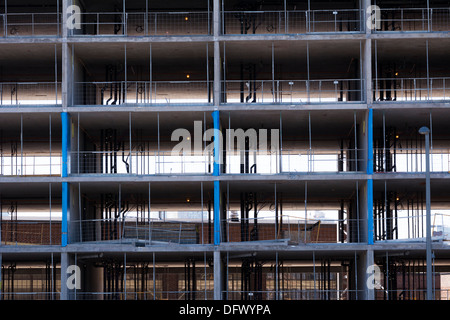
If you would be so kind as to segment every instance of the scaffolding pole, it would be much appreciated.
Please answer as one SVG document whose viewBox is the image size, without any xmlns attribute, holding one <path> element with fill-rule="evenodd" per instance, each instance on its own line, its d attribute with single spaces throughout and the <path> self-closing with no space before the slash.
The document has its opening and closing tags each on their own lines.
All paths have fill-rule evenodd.
<svg viewBox="0 0 450 320">
<path fill-rule="evenodd" d="M 155 252 L 153 252 L 153 276 L 152 274 L 153 278 L 153 300 L 156 300 L 156 267 L 155 262 L 156 264 L 155 257 Z"/>
<path fill-rule="evenodd" d="M 80 242 L 83 242 L 82 231 L 82 225 L 81 202 L 81 185 L 82 184 L 78 183 L 78 204 L 79 222 L 79 227 L 80 237 L 79 235 Z"/>
<path fill-rule="evenodd" d="M 129 153 L 130 151 L 129 160 L 129 174 L 131 175 L 133 171 L 132 162 L 132 115 L 130 111 L 129 113 Z"/>
<path fill-rule="evenodd" d="M 82 173 L 80 171 L 80 113 L 78 113 L 77 116 L 77 174 L 78 174 Z"/>
<path fill-rule="evenodd" d="M 282 161 L 283 146 L 282 143 L 282 114 L 280 111 L 280 120 L 279 118 L 280 125 L 279 123 L 280 131 L 279 137 L 280 141 L 280 145 L 279 162 L 279 169 L 281 174 L 283 172 Z"/>
<path fill-rule="evenodd" d="M 50 165 L 49 170 L 51 176 L 52 174 L 52 140 L 52 118 L 50 113 L 49 116 L 49 157 Z"/>
<path fill-rule="evenodd" d="M 148 237 L 149 245 L 151 245 L 151 240 L 152 236 L 151 231 L 151 184 L 149 181 L 148 186 L 148 222 Z"/>
<path fill-rule="evenodd" d="M 305 206 L 305 213 L 304 230 L 304 243 L 308 242 L 307 241 L 306 233 L 307 231 L 307 181 L 305 181 L 305 198 L 304 202 Z"/>
<path fill-rule="evenodd" d="M 201 244 L 204 244 L 204 223 L 203 218 L 204 214 L 203 197 L 203 182 L 200 183 L 201 193 L 201 220 L 202 230 L 201 235 L 202 239 Z M 206 291 L 206 287 L 205 285 L 205 289 Z"/>
<path fill-rule="evenodd" d="M 24 175 L 23 168 L 23 115 L 21 112 L 20 119 L 20 148 L 21 152 L 20 165 L 20 175 Z"/>
<path fill-rule="evenodd" d="M 50 182 L 49 185 L 49 244 L 52 245 L 52 186 Z M 0 235 L 0 244 L 1 242 L 1 233 Z M 1 214 L 1 209 L 0 211 L 0 216 Z M 0 224 L 0 228 L 1 230 L 1 226 Z"/>
</svg>

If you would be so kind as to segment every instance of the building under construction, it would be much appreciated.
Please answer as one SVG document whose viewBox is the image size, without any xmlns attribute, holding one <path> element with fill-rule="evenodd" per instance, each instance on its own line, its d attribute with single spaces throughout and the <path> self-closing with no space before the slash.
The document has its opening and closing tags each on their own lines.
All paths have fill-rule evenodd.
<svg viewBox="0 0 450 320">
<path fill-rule="evenodd" d="M 0 5 L 0 249 L 1 275 L 0 300 L 425 300 L 430 286 L 433 300 L 449 300 L 450 280 L 450 130 L 450 62 L 450 2 L 442 0 L 350 0 L 346 1 L 274 0 L 196 0 L 188 1 L 110 0 L 4 0 Z M 429 150 L 431 196 L 426 195 L 427 150 Z M 431 247 L 432 271 L 430 284 L 427 261 L 428 243 Z M 430 148 L 418 129 L 429 127 Z M 370 286 L 372 276 L 379 280 Z"/>
</svg>

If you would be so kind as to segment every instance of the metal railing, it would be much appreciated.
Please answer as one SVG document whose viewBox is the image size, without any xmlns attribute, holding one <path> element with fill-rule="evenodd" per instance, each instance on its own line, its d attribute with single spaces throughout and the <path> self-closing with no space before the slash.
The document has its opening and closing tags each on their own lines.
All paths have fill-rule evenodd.
<svg viewBox="0 0 450 320">
<path fill-rule="evenodd" d="M 197 11 L 199 12 L 162 12 L 140 13 L 107 12 L 93 13 L 81 13 L 81 30 L 75 30 L 69 34 L 72 36 L 88 35 L 103 36 L 179 36 L 184 35 L 191 36 L 211 34 L 211 23 L 212 13 Z"/>
<path fill-rule="evenodd" d="M 56 152 L 53 154 L 20 153 L 20 149 L 15 155 L 6 155 L 0 152 L 0 175 L 9 176 L 50 176 L 54 175 L 61 176 L 62 164 L 61 153 Z"/>
<path fill-rule="evenodd" d="M 446 241 L 450 240 L 450 214 L 435 213 L 431 216 L 433 217 L 432 224 L 431 229 L 432 227 L 432 236 L 438 238 L 443 239 L 441 240 Z"/>
<path fill-rule="evenodd" d="M 60 300 L 60 297 L 61 293 L 59 292 L 0 292 L 0 300 L 34 300 Z"/>
<path fill-rule="evenodd" d="M 374 148 L 374 162 L 376 165 L 374 172 L 402 172 L 407 173 L 426 172 L 426 153 L 424 149 L 420 148 L 398 148 L 392 149 L 386 148 Z M 446 173 L 450 172 L 450 148 L 432 148 L 430 151 L 430 171 L 438 173 L 446 172 Z"/>
<path fill-rule="evenodd" d="M 120 292 L 72 292 L 69 295 L 70 299 L 77 300 L 147 300 L 185 300 L 188 295 L 192 298 L 195 294 L 195 300 L 213 300 L 214 296 L 214 290 L 192 290 L 188 291 L 184 290 L 173 291 L 163 290 L 147 290 L 149 291 L 137 292 L 122 291 Z M 188 300 L 194 300 L 193 298 Z"/>
<path fill-rule="evenodd" d="M 397 32 L 420 31 L 425 32 L 450 31 L 450 8 L 380 8 L 380 18 L 378 21 L 380 29 L 374 29 L 374 32 Z"/>
<path fill-rule="evenodd" d="M 293 245 L 308 243 L 338 243 L 359 242 L 363 241 L 359 224 L 363 221 L 359 219 L 307 219 L 285 215 L 279 216 L 279 221 L 275 222 L 274 217 L 269 217 L 249 218 L 243 219 L 237 216 L 222 221 L 224 232 L 224 242 L 266 241 L 283 240 Z"/>
<path fill-rule="evenodd" d="M 0 106 L 19 105 L 58 105 L 62 103 L 61 96 L 61 82 L 17 82 L 13 83 L 9 82 L 0 83 Z"/>
<path fill-rule="evenodd" d="M 1 242 L 2 245 L 57 245 L 61 244 L 61 221 L 51 221 L 29 220 L 31 221 L 22 220 L 14 221 L 8 220 L 4 219 L 0 222 Z"/>
<path fill-rule="evenodd" d="M 7 37 L 18 37 L 41 36 L 60 36 L 61 16 L 59 13 L 9 13 L 7 14 L 0 14 L 0 36 Z"/>
<path fill-rule="evenodd" d="M 146 175 L 156 175 L 160 174 L 165 175 L 171 175 L 178 174 L 182 175 L 195 174 L 212 174 L 213 162 L 213 156 L 211 152 L 186 154 L 178 154 L 174 152 L 166 151 L 134 151 L 120 150 L 118 151 L 83 151 L 70 153 L 71 165 L 71 174 L 123 174 Z"/>
<path fill-rule="evenodd" d="M 139 222 L 135 219 L 125 219 L 121 218 L 82 220 L 71 221 L 71 233 L 70 237 L 72 243 L 85 242 L 115 241 L 123 243 L 133 243 L 139 241 L 148 245 L 187 244 L 205 244 L 209 243 L 208 232 L 210 232 L 207 222 L 195 221 L 164 220 L 154 219 Z"/>
<path fill-rule="evenodd" d="M 397 101 L 403 102 L 414 101 L 442 101 L 450 99 L 450 78 L 444 78 L 435 77 L 431 78 L 379 78 L 373 82 L 375 98 L 374 100 L 378 102 L 383 101 L 390 101 L 388 102 Z"/>
<path fill-rule="evenodd" d="M 375 290 L 375 300 L 426 300 L 426 292 L 427 292 L 426 288 L 420 289 L 421 288 L 411 289 L 392 289 L 380 288 Z M 447 299 L 439 299 L 439 293 L 438 295 L 439 290 L 432 289 L 435 291 L 435 300 L 449 300 Z M 447 289 L 443 292 L 448 291 Z M 415 275 L 418 277 L 418 274 Z"/>
<path fill-rule="evenodd" d="M 354 300 L 359 296 L 363 296 L 364 292 L 363 290 L 335 289 L 320 289 L 317 283 L 317 288 L 281 290 L 265 290 L 255 291 L 251 290 L 247 291 L 240 291 L 234 290 L 222 291 L 227 300 L 304 300 Z"/>
<path fill-rule="evenodd" d="M 184 104 L 211 104 L 213 86 L 211 81 L 125 81 L 120 81 L 116 82 L 76 82 L 72 102 L 73 105 L 111 105 L 134 104 L 169 105 Z"/>
<path fill-rule="evenodd" d="M 374 218 L 374 224 L 376 236 L 376 241 L 397 240 L 412 240 L 426 242 L 426 230 L 425 214 L 418 215 L 416 210 L 407 210 L 403 209 L 391 214 L 398 216 L 388 218 L 375 215 Z M 446 241 L 450 240 L 450 214 L 432 213 L 432 223 L 431 228 L 433 241 Z"/>
<path fill-rule="evenodd" d="M 83 151 L 70 153 L 71 174 L 134 174 L 139 175 L 178 174 L 182 175 L 195 174 L 212 174 L 214 160 L 212 152 L 188 153 L 179 154 L 175 152 L 165 151 L 131 151 L 124 149 L 116 151 Z M 331 150 L 327 149 L 307 149 L 303 150 L 285 150 L 279 151 L 249 150 L 226 152 L 225 169 L 226 174 L 240 174 L 244 164 L 243 160 L 243 154 L 248 154 L 249 173 L 266 174 L 291 173 L 296 172 L 302 173 L 355 172 L 363 170 L 362 159 L 358 159 L 358 155 L 363 154 L 364 150 L 356 149 Z"/>
<path fill-rule="evenodd" d="M 248 291 L 224 290 L 222 293 L 226 300 L 241 300 L 243 296 L 247 296 L 246 300 L 254 300 L 258 299 L 263 300 L 353 300 L 364 295 L 364 290 L 334 289 L 327 290 L 316 288 L 304 289 L 274 290 Z M 195 294 L 196 300 L 212 300 L 214 294 L 213 290 L 182 291 L 169 291 L 155 290 L 157 291 L 131 292 L 90 292 L 78 291 L 69 293 L 69 299 L 76 300 L 184 300 L 187 294 Z M 383 289 L 375 289 L 375 300 L 382 300 L 396 296 L 396 300 L 426 300 L 426 289 L 391 289 L 387 290 Z M 0 300 L 60 300 L 61 292 L 2 292 L 0 295 Z M 450 289 L 433 289 L 436 300 L 450 300 Z"/>
<path fill-rule="evenodd" d="M 222 94 L 224 98 L 224 103 L 279 103 L 292 104 L 311 103 L 360 102 L 364 100 L 361 88 L 364 88 L 363 81 L 359 79 L 323 79 L 321 80 L 231 80 L 222 81 Z"/>
<path fill-rule="evenodd" d="M 76 82 L 72 105 L 111 105 L 134 104 L 167 105 L 212 104 L 213 81 L 119 81 L 117 82 Z M 364 100 L 362 95 L 363 81 L 356 79 L 340 79 L 328 80 L 250 80 L 246 81 L 232 80 L 222 81 L 222 88 L 223 103 L 283 103 L 288 104 L 309 103 L 360 102 Z"/>
<path fill-rule="evenodd" d="M 352 32 L 358 33 L 363 31 L 364 25 L 361 20 L 364 15 L 364 10 L 356 9 L 337 9 L 333 10 L 307 10 L 249 11 L 226 11 L 222 13 L 222 30 L 224 34 L 291 34 L 314 33 L 329 33 Z"/>
<path fill-rule="evenodd" d="M 363 159 L 357 156 L 363 155 L 364 150 L 360 149 L 344 149 L 340 150 L 320 149 L 311 149 L 289 150 L 284 149 L 272 151 L 256 150 L 230 151 L 226 151 L 225 172 L 228 174 L 239 174 L 245 165 L 244 157 L 246 153 L 248 157 L 248 173 L 267 174 L 290 173 L 298 172 L 299 173 L 353 172 L 364 170 Z"/>
<path fill-rule="evenodd" d="M 292 34 L 315 33 L 338 33 L 345 32 L 360 33 L 364 31 L 364 9 L 331 9 L 327 10 L 280 10 L 258 11 L 228 11 L 222 12 L 222 34 Z M 73 29 L 69 31 L 70 36 L 94 35 L 99 36 L 181 36 L 212 35 L 212 12 L 206 11 L 178 12 L 80 12 L 81 29 Z M 373 32 L 423 31 L 434 32 L 450 30 L 450 8 L 381 8 L 378 22 L 381 27 Z M 61 36 L 61 20 L 62 14 L 56 13 L 16 13 L 0 14 L 0 36 L 6 37 L 31 36 Z"/>
</svg>

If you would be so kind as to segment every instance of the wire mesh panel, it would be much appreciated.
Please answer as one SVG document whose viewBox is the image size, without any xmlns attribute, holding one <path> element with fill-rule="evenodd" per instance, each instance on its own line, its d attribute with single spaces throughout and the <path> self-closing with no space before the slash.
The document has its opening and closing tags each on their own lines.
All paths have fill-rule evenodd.
<svg viewBox="0 0 450 320">
<path fill-rule="evenodd" d="M 81 13 L 81 27 L 82 29 L 81 34 L 88 35 L 109 35 L 107 36 L 116 35 L 126 35 L 126 16 L 123 12 L 102 13 Z M 76 35 L 81 35 L 77 31 Z"/>
<path fill-rule="evenodd" d="M 227 300 L 303 300 L 326 300 L 337 300 L 349 300 L 358 294 L 362 294 L 363 290 L 335 289 L 326 289 L 312 288 L 310 289 L 301 289 L 281 290 L 283 289 L 275 290 L 260 290 L 244 291 L 232 290 L 224 291 L 223 294 L 227 296 Z M 246 295 L 246 299 L 242 297 Z"/>
<path fill-rule="evenodd" d="M 27 83 L 0 83 L 0 105 L 4 106 L 15 105 L 13 106 L 28 105 L 57 105 L 62 103 L 61 92 L 61 83 L 51 82 L 31 82 Z"/>
<path fill-rule="evenodd" d="M 112 12 L 90 13 L 81 13 L 82 29 L 81 33 L 75 33 L 72 35 L 121 36 L 182 36 L 187 35 L 191 36 L 211 34 L 211 21 L 212 13 L 204 12 L 153 12 L 149 13 L 141 12 Z"/>
<path fill-rule="evenodd" d="M 356 9 L 338 9 L 334 10 L 315 10 L 303 11 L 299 10 L 273 11 L 227 11 L 223 13 L 223 34 L 291 34 L 310 33 L 331 32 L 335 33 L 342 32 L 361 32 L 361 16 L 362 10 Z"/>
<path fill-rule="evenodd" d="M 173 220 L 162 221 L 153 219 L 149 221 L 135 221 L 128 219 L 117 218 L 117 219 L 112 218 L 110 219 L 96 219 L 77 221 L 71 221 L 71 238 L 73 243 L 82 242 L 117 241 L 127 243 L 141 241 L 151 245 L 176 244 L 201 244 L 207 242 L 208 228 L 208 223 Z"/>
<path fill-rule="evenodd" d="M 361 32 L 361 11 L 356 9 L 344 10 L 340 10 L 313 10 L 308 12 L 308 31 L 320 33 L 321 32 Z"/>
<path fill-rule="evenodd" d="M 212 14 L 207 12 L 153 12 L 148 14 L 148 19 L 147 23 L 148 27 L 148 35 L 160 36 L 187 35 L 207 35 L 211 34 L 211 20 Z"/>
<path fill-rule="evenodd" d="M 5 37 L 7 35 L 6 20 L 6 15 L 4 14 L 0 14 L 0 37 Z"/>
<path fill-rule="evenodd" d="M 388 8 L 380 8 L 380 19 L 378 20 L 380 27 L 379 32 L 396 31 L 427 31 L 429 26 L 430 18 L 429 16 L 430 12 L 425 8 L 398 8 L 394 9 Z"/>
<path fill-rule="evenodd" d="M 287 28 L 289 33 L 294 34 L 299 34 L 308 32 L 309 28 L 308 21 L 308 12 L 306 11 L 292 10 L 294 11 L 288 11 L 287 14 Z"/>
<path fill-rule="evenodd" d="M 255 218 L 244 219 L 237 216 L 223 221 L 223 225 L 225 237 L 225 242 L 265 241 L 282 240 L 294 245 L 306 243 L 339 243 L 358 242 L 363 241 L 362 236 L 359 232 L 359 224 L 362 222 L 358 219 L 332 219 L 328 218 L 318 219 L 303 219 L 283 215 L 277 223 L 273 222 L 273 218 Z M 348 236 L 352 233 L 352 237 Z"/>
<path fill-rule="evenodd" d="M 5 155 L 4 152 L 0 153 L 0 175 L 11 176 L 50 176 L 55 175 L 60 176 L 62 167 L 61 160 L 61 153 L 47 154 L 33 154 L 21 153 L 17 149 L 15 155 Z"/>
<path fill-rule="evenodd" d="M 211 153 L 207 153 L 179 154 L 174 152 L 144 151 L 131 151 L 123 149 L 115 151 L 90 151 L 74 152 L 70 153 L 71 165 L 71 174 L 131 174 L 144 175 L 169 174 L 171 175 L 178 174 L 182 175 L 187 174 L 211 174 L 213 161 Z M 110 165 L 114 165 L 114 170 L 110 170 Z"/>
<path fill-rule="evenodd" d="M 362 81 L 358 79 L 337 79 L 333 80 L 313 80 L 309 82 L 309 86 L 308 90 L 309 92 L 308 101 L 313 103 L 336 102 L 354 102 L 363 101 L 362 92 Z"/>
<path fill-rule="evenodd" d="M 188 244 L 198 244 L 200 239 L 199 229 L 195 223 L 171 221 L 161 222 L 155 221 L 150 223 L 150 225 L 141 224 L 137 225 L 129 222 L 124 228 L 124 239 L 142 240 L 150 243 L 151 244 L 165 243 Z"/>
<path fill-rule="evenodd" d="M 376 159 L 379 164 L 378 172 L 426 172 L 426 153 L 424 149 L 416 148 L 397 148 L 393 149 L 375 148 L 374 153 Z M 434 148 L 430 152 L 430 172 L 450 172 L 450 149 Z"/>
<path fill-rule="evenodd" d="M 226 80 L 223 93 L 226 103 L 284 103 L 288 104 L 309 103 L 323 103 L 349 101 L 355 102 L 362 101 L 362 81 L 358 79 L 345 79 L 327 80 L 322 80 L 246 80 L 242 81 L 236 80 Z"/>
<path fill-rule="evenodd" d="M 75 83 L 74 88 L 73 105 L 112 105 L 135 104 L 148 104 L 169 105 L 174 104 L 178 105 L 195 104 L 210 104 L 212 101 L 212 84 L 205 81 L 179 81 L 127 82 L 124 81 L 120 82 L 79 82 Z"/>
<path fill-rule="evenodd" d="M 443 100 L 450 100 L 450 78 L 430 78 L 428 82 L 429 90 L 429 100 L 438 100 L 436 101 Z"/>
<path fill-rule="evenodd" d="M 449 8 L 380 8 L 380 15 L 376 22 L 379 27 L 372 32 L 410 32 L 419 31 L 423 32 L 442 31 L 449 31 L 450 12 Z"/>
<path fill-rule="evenodd" d="M 0 300 L 58 300 L 60 297 L 60 290 L 61 285 L 60 276 L 60 267 L 53 264 L 51 259 L 50 259 L 44 263 L 40 262 L 30 264 L 14 262 L 7 262 L 3 261 L 2 266 L 2 289 L 0 295 Z"/>
<path fill-rule="evenodd" d="M 430 11 L 430 27 L 431 31 L 450 31 L 450 8 L 431 8 Z"/>
<path fill-rule="evenodd" d="M 285 18 L 285 11 L 227 11 L 223 13 L 223 24 L 224 28 L 223 33 L 226 34 L 277 34 L 286 33 Z"/>
<path fill-rule="evenodd" d="M 411 101 L 446 100 L 450 99 L 448 93 L 450 80 L 447 78 L 379 78 L 373 82 L 375 93 L 376 101 L 400 101 L 404 102 Z"/>
<path fill-rule="evenodd" d="M 57 245 L 61 243 L 61 222 L 59 221 L 17 221 L 18 220 L 12 221 L 3 220 L 0 225 L 1 227 L 1 243 L 4 245 Z"/>
<path fill-rule="evenodd" d="M 333 150 L 326 149 L 278 150 L 240 150 L 236 151 L 227 149 L 226 158 L 225 170 L 227 174 L 233 174 L 242 173 L 242 167 L 248 161 L 249 173 L 266 174 L 273 174 L 289 172 L 309 173 L 342 172 L 354 172 L 363 170 L 363 166 L 359 164 L 365 159 L 357 157 L 365 151 L 361 149 L 345 148 Z"/>
<path fill-rule="evenodd" d="M 61 15 L 57 13 L 9 13 L 6 15 L 2 15 L 1 19 L 2 27 L 2 32 L 0 32 L 0 36 L 11 37 L 36 36 L 60 36 L 60 21 Z"/>
<path fill-rule="evenodd" d="M 233 218 L 224 220 L 224 224 L 226 232 L 225 235 L 225 242 L 261 241 L 274 240 L 290 240 L 290 225 L 288 221 L 282 224 L 276 224 L 270 221 L 271 219 L 266 219 L 260 218 L 254 219 L 250 218 L 246 219 Z"/>
</svg>

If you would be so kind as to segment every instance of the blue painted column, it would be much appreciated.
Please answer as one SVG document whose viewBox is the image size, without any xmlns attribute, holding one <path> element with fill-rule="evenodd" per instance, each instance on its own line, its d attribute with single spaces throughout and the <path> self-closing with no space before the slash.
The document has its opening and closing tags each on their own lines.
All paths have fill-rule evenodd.
<svg viewBox="0 0 450 320">
<path fill-rule="evenodd" d="M 213 176 L 216 177 L 220 176 L 220 158 L 221 148 L 220 144 L 221 140 L 220 123 L 220 116 L 219 111 L 214 111 L 212 114 L 213 118 L 214 128 L 214 157 L 213 172 Z M 215 179 L 214 184 L 214 245 L 219 245 L 221 240 L 220 233 L 221 202 L 220 181 Z"/>
<path fill-rule="evenodd" d="M 214 159 L 213 176 L 220 176 L 221 156 L 221 147 L 220 143 L 222 139 L 221 140 L 220 121 L 220 116 L 219 111 L 214 111 L 212 114 L 213 118 L 214 132 Z"/>
<path fill-rule="evenodd" d="M 62 128 L 62 178 L 68 177 L 69 154 L 70 146 L 70 115 L 66 112 L 61 112 Z M 67 246 L 68 242 L 68 216 L 70 201 L 70 194 L 68 182 L 62 182 L 62 226 L 61 224 L 62 232 L 62 245 L 63 247 Z"/>
<path fill-rule="evenodd" d="M 368 157 L 366 173 L 370 176 L 367 182 L 367 212 L 368 234 L 368 244 L 370 245 L 374 244 L 374 232 L 373 209 L 373 181 L 372 177 L 373 173 L 373 109 L 369 108 L 368 121 Z"/>
</svg>

